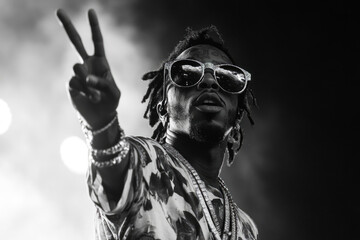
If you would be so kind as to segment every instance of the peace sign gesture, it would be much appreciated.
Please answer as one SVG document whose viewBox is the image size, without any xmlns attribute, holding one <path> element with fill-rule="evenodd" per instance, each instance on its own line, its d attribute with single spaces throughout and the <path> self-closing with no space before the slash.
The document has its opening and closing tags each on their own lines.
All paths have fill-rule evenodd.
<svg viewBox="0 0 360 240">
<path fill-rule="evenodd" d="M 91 9 L 88 12 L 88 16 L 91 28 L 94 47 L 94 55 L 88 55 L 82 42 L 81 38 L 72 23 L 70 19 L 63 10 L 59 9 L 57 15 L 65 30 L 70 40 L 79 54 L 83 61 L 83 63 L 78 63 L 73 66 L 73 68 L 75 75 L 69 80 L 68 89 L 72 103 L 76 109 L 91 127 L 96 129 L 105 125 L 116 115 L 116 109 L 118 105 L 120 97 L 120 92 L 112 76 L 108 62 L 105 56 L 104 44 L 97 17 L 95 11 Z"/>
</svg>

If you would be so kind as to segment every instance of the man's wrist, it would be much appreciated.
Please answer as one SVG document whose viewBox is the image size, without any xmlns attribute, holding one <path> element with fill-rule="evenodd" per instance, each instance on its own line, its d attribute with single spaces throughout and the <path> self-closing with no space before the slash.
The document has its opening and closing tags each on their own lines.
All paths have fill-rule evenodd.
<svg viewBox="0 0 360 240">
<path fill-rule="evenodd" d="M 100 149 L 102 148 L 106 148 L 115 144 L 124 134 L 122 129 L 120 128 L 117 116 L 117 114 L 115 114 L 115 116 L 101 127 L 99 128 L 93 128 L 87 124 L 87 123 L 79 114 L 79 121 L 83 132 L 86 138 L 87 144 L 88 142 L 89 147 Z"/>
</svg>

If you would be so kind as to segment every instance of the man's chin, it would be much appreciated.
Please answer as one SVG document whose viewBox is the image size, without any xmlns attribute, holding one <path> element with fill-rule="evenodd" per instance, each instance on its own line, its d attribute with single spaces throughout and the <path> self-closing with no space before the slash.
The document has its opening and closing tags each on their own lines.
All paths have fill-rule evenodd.
<svg viewBox="0 0 360 240">
<path fill-rule="evenodd" d="M 216 124 L 206 123 L 197 123 L 192 126 L 190 130 L 190 138 L 199 142 L 211 144 L 217 144 L 224 140 L 226 129 L 223 129 L 225 128 Z"/>
</svg>

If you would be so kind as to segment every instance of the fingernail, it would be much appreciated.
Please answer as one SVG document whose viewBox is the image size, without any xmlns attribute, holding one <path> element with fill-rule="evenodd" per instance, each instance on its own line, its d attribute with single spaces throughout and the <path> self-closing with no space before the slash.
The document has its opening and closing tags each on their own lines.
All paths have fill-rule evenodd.
<svg viewBox="0 0 360 240">
<path fill-rule="evenodd" d="M 90 76 L 87 76 L 86 81 L 91 84 L 93 84 L 93 85 L 97 83 L 97 78 L 92 75 L 88 75 Z"/>
</svg>

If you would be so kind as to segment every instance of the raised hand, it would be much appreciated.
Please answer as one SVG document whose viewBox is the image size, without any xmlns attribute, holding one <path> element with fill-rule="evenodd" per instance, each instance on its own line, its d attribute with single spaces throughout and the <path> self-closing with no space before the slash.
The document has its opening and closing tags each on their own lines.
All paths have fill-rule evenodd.
<svg viewBox="0 0 360 240">
<path fill-rule="evenodd" d="M 59 9 L 57 13 L 58 18 L 62 24 L 70 40 L 79 54 L 83 61 L 83 63 L 78 63 L 73 66 L 73 68 L 75 75 L 69 80 L 68 89 L 72 103 L 75 108 L 92 128 L 96 129 L 105 125 L 116 115 L 116 109 L 118 105 L 120 97 L 120 92 L 112 76 L 108 62 L 105 56 L 104 44 L 97 17 L 95 11 L 91 9 L 88 12 L 88 16 L 91 28 L 94 47 L 94 54 L 90 56 L 86 51 L 82 42 L 81 38 L 72 23 L 70 19 L 63 10 Z"/>
</svg>

